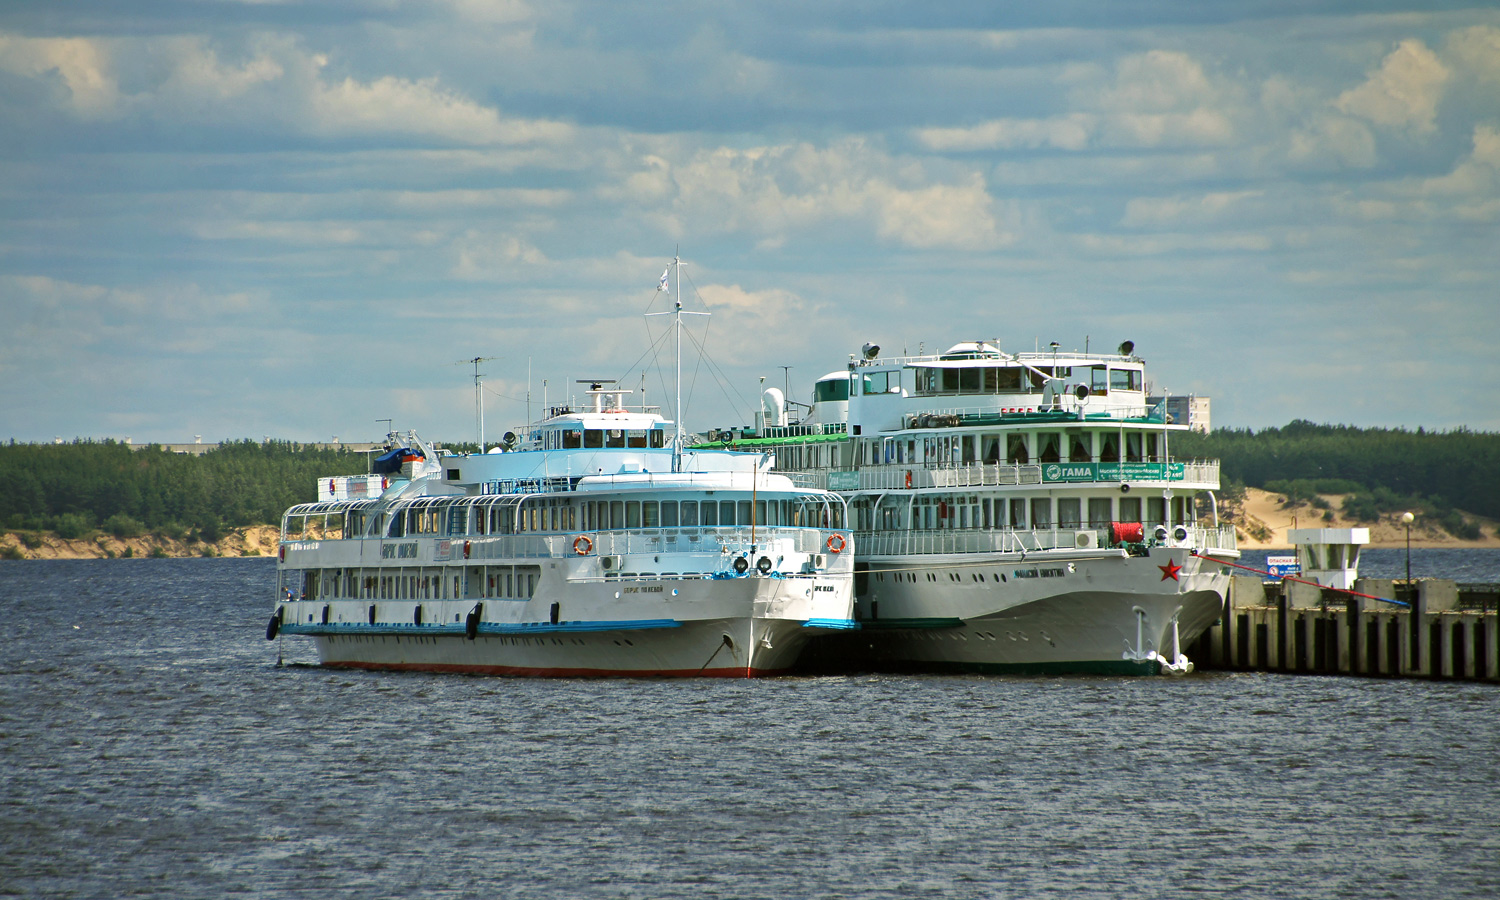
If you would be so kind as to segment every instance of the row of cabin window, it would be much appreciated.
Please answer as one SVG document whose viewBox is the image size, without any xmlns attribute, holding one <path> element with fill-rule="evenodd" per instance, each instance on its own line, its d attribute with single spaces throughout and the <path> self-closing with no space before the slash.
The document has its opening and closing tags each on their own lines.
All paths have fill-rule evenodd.
<svg viewBox="0 0 1500 900">
<path fill-rule="evenodd" d="M 521 532 L 560 532 L 650 528 L 680 528 L 746 526 L 751 524 L 751 500 L 697 501 L 584 501 L 575 506 L 566 501 L 545 499 L 524 504 L 517 518 L 512 506 L 471 507 L 467 504 L 409 510 L 392 518 L 387 537 L 402 537 L 408 534 L 482 535 Z M 768 526 L 817 527 L 841 527 L 839 505 L 806 504 L 793 500 L 755 501 L 755 524 Z M 468 530 L 470 508 L 476 511 L 473 531 Z"/>
<path fill-rule="evenodd" d="M 826 442 L 811 444 L 789 444 L 776 446 L 773 451 L 775 458 L 775 468 L 784 471 L 799 471 L 807 469 L 825 468 L 839 463 L 837 456 L 840 446 Z"/>
<path fill-rule="evenodd" d="M 1103 528 L 1114 522 L 1139 522 L 1149 525 L 1166 524 L 1167 500 L 1163 497 L 1101 497 L 1087 498 L 943 496 L 925 495 L 912 505 L 908 523 L 904 508 L 886 506 L 877 510 L 857 499 L 850 507 L 857 531 L 969 529 L 998 529 Z M 1172 523 L 1184 523 L 1196 518 L 1192 497 L 1179 495 L 1171 498 Z"/>
<path fill-rule="evenodd" d="M 1064 432 L 1022 432 L 998 434 L 962 434 L 920 437 L 908 437 L 862 440 L 862 462 L 869 465 L 996 463 L 1016 464 L 1076 462 L 1164 462 L 1165 440 L 1160 432 L 1135 430 L 1079 431 Z"/>
<path fill-rule="evenodd" d="M 488 567 L 482 571 L 469 574 L 421 574 L 361 575 L 358 570 L 313 570 L 305 573 L 303 596 L 310 599 L 357 599 L 434 600 L 477 597 L 514 598 L 525 599 L 534 595 L 539 571 L 534 567 Z"/>
<path fill-rule="evenodd" d="M 587 531 L 645 528 L 698 528 L 750 526 L 752 522 L 752 500 L 696 501 L 615 501 L 584 502 L 583 529 Z M 826 506 L 822 503 L 806 504 L 793 500 L 756 500 L 754 504 L 754 524 L 764 526 L 821 527 L 840 527 L 841 511 L 836 504 Z"/>
<path fill-rule="evenodd" d="M 918 367 L 911 369 L 911 392 L 918 395 L 945 394 L 997 394 L 1041 391 L 1048 376 L 1088 385 L 1093 394 L 1106 394 L 1110 391 L 1141 391 L 1143 387 L 1143 372 L 1139 369 L 1111 368 L 1107 366 L 1078 367 L 1058 366 L 1054 372 L 1051 366 L 1038 366 L 1036 371 L 1015 367 L 942 368 Z M 877 372 L 853 375 L 853 383 L 857 392 L 866 395 L 902 393 L 902 372 Z"/>
<path fill-rule="evenodd" d="M 602 449 L 625 448 L 664 448 L 666 432 L 660 429 L 550 429 L 541 433 L 543 449 Z"/>
</svg>

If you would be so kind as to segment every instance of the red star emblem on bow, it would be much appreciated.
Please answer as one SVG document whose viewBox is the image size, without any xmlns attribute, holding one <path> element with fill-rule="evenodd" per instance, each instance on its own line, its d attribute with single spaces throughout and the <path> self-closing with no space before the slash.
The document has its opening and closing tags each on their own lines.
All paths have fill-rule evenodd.
<svg viewBox="0 0 1500 900">
<path fill-rule="evenodd" d="M 1180 581 L 1179 574 L 1183 566 L 1176 564 L 1174 560 L 1169 559 L 1168 564 L 1157 567 L 1163 572 L 1161 579 L 1163 581 L 1169 578 Z"/>
</svg>

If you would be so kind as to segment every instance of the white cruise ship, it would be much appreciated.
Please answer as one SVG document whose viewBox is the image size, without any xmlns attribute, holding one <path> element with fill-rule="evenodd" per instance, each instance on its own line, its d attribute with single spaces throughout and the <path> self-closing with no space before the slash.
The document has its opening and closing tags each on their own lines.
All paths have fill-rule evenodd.
<svg viewBox="0 0 1500 900">
<path fill-rule="evenodd" d="M 1169 422 L 1163 408 L 1146 408 L 1144 363 L 1127 342 L 1114 354 L 1051 352 L 1008 354 L 991 342 L 964 342 L 939 355 L 885 358 L 870 344 L 842 370 L 818 380 L 804 420 L 790 424 L 781 391 L 768 390 L 756 427 L 717 432 L 715 445 L 774 453 L 778 469 L 804 472 L 847 498 L 855 533 L 857 634 L 818 643 L 814 652 L 824 665 L 974 672 L 1147 674 L 1190 671 L 1184 648 L 1219 617 L 1229 577 L 1221 562 L 1236 559 L 1233 528 L 1217 522 L 1218 462 L 1180 459 L 1171 453 L 1172 438 L 1186 427 Z"/>
<path fill-rule="evenodd" d="M 813 634 L 857 627 L 852 618 L 853 541 L 846 525 L 847 503 L 837 494 L 804 486 L 811 477 L 774 473 L 770 455 L 717 449 L 683 450 L 683 431 L 650 408 L 626 409 L 624 391 L 593 382 L 583 408 L 556 407 L 522 436 L 507 435 L 507 448 L 474 455 L 443 455 L 413 434 L 391 435 L 390 448 L 371 475 L 320 480 L 318 501 L 288 509 L 283 518 L 278 569 L 278 601 L 266 637 L 307 636 L 327 666 L 546 676 L 694 676 L 753 677 L 786 671 Z M 676 325 L 680 347 L 682 313 L 679 287 Z"/>
</svg>

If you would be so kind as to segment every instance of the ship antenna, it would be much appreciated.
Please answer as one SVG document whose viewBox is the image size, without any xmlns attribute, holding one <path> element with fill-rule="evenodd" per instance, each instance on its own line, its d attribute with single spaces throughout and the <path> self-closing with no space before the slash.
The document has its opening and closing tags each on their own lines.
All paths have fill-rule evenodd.
<svg viewBox="0 0 1500 900">
<path fill-rule="evenodd" d="M 663 274 L 658 287 L 658 292 L 665 289 L 670 293 L 668 279 L 669 273 L 676 282 L 676 294 L 674 311 L 667 313 L 651 313 L 647 316 L 664 315 L 673 315 L 676 332 L 676 418 L 674 425 L 673 455 L 672 470 L 675 473 L 682 470 L 682 452 L 686 435 L 682 420 L 682 387 L 681 383 L 682 363 L 682 315 L 711 315 L 707 312 L 684 312 L 682 306 L 680 268 L 683 264 L 678 252 Z"/>
</svg>

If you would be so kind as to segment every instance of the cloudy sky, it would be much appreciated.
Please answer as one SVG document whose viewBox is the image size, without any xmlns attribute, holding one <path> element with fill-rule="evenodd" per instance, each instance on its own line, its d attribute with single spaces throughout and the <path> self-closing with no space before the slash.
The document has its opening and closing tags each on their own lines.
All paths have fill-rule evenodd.
<svg viewBox="0 0 1500 900">
<path fill-rule="evenodd" d="M 386 418 L 444 440 L 474 439 L 473 357 L 483 357 L 489 435 L 524 421 L 528 363 L 534 404 L 559 400 L 575 378 L 618 377 L 659 403 L 671 387 L 671 356 L 654 284 L 680 246 L 687 308 L 713 313 L 692 323 L 686 367 L 690 428 L 742 422 L 763 378 L 799 394 L 866 341 L 916 353 L 983 336 L 1015 351 L 1049 343 L 1100 349 L 1133 339 L 1156 388 L 1212 396 L 1215 425 L 1263 427 L 1298 418 L 1372 426 L 1500 428 L 1500 10 L 1442 4 L 1068 0 L 1048 4 L 728 1 L 722 4 L 497 0 L 266 2 L 55 0 L 0 5 L 0 373 L 0 438 L 372 440 Z"/>
</svg>

